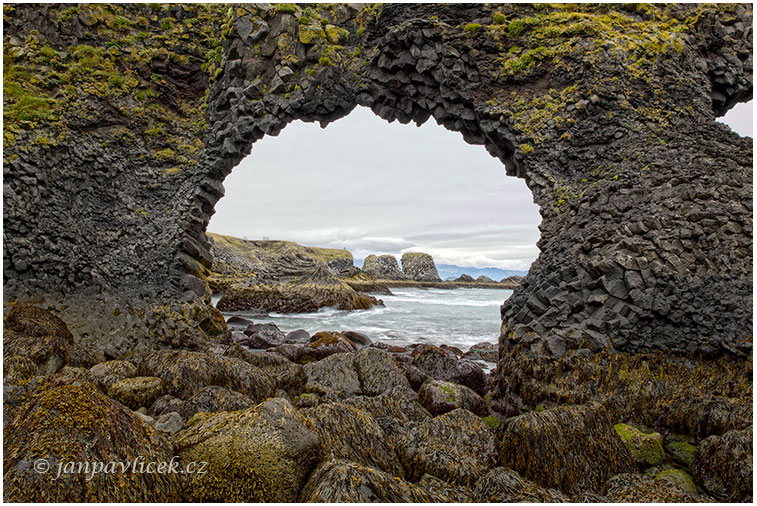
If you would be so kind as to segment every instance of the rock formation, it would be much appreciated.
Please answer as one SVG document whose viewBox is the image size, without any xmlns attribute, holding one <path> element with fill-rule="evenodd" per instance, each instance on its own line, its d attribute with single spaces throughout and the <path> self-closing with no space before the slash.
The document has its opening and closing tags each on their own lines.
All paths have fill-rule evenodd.
<svg viewBox="0 0 757 506">
<path fill-rule="evenodd" d="M 373 255 L 369 255 L 365 258 L 362 270 L 363 272 L 372 276 L 377 279 L 404 280 L 409 279 L 407 275 L 400 270 L 396 257 L 392 255 L 383 255 L 379 256 Z"/>
<path fill-rule="evenodd" d="M 415 281 L 441 281 L 435 266 L 433 259 L 430 254 L 419 252 L 409 252 L 403 254 L 401 261 L 403 272 L 407 277 Z"/>
<path fill-rule="evenodd" d="M 752 346 L 751 145 L 713 119 L 752 95 L 752 11 L 749 5 L 582 6 L 480 5 L 337 5 L 326 8 L 268 5 L 229 8 L 219 5 L 94 5 L 21 5 L 5 8 L 4 163 L 4 292 L 10 298 L 25 296 L 68 297 L 97 293 L 118 294 L 135 308 L 143 300 L 195 301 L 206 296 L 211 253 L 204 231 L 223 190 L 222 180 L 260 138 L 277 134 L 294 119 L 327 124 L 362 104 L 387 120 L 422 123 L 431 118 L 501 159 L 509 174 L 524 178 L 542 212 L 540 255 L 524 281 L 503 307 L 502 348 L 557 357 L 565 350 L 610 348 L 633 353 L 662 349 L 678 353 L 750 355 Z"/>
</svg>

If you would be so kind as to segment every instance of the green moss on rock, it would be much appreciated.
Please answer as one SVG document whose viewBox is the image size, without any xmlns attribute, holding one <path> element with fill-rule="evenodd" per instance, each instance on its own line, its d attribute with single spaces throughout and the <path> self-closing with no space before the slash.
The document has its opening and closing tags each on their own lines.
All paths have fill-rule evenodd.
<svg viewBox="0 0 757 506">
<path fill-rule="evenodd" d="M 671 483 L 686 492 L 694 496 L 698 495 L 698 490 L 691 476 L 683 470 L 677 469 L 670 469 L 659 472 L 655 477 L 656 480 L 663 480 Z"/>
<path fill-rule="evenodd" d="M 663 441 L 662 436 L 658 433 L 646 434 L 633 426 L 621 423 L 614 426 L 615 431 L 624 443 L 634 461 L 641 466 L 650 466 L 657 465 L 663 462 L 666 457 L 663 446 Z"/>
</svg>

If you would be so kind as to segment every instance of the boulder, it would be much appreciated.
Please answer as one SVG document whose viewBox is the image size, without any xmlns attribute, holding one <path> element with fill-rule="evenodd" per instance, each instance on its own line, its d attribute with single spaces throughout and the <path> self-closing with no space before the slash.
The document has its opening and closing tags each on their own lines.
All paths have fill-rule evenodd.
<svg viewBox="0 0 757 506">
<path fill-rule="evenodd" d="M 705 490 L 719 500 L 729 502 L 751 502 L 753 497 L 753 433 L 751 428 L 743 430 L 728 432 L 721 436 L 711 436 L 705 439 L 697 446 L 692 465 L 692 471 L 694 476 L 702 485 Z"/>
<path fill-rule="evenodd" d="M 277 346 L 284 343 L 287 337 L 275 324 L 269 323 L 263 324 L 254 324 L 250 325 L 245 329 L 244 333 L 248 338 L 244 344 L 254 349 L 266 349 Z"/>
<path fill-rule="evenodd" d="M 93 383 L 92 376 L 89 370 L 81 367 L 77 367 L 65 366 L 57 373 L 60 377 L 68 379 L 68 380 Z"/>
<path fill-rule="evenodd" d="M 235 315 L 228 318 L 226 321 L 226 325 L 234 329 L 245 329 L 254 324 L 252 320 Z"/>
<path fill-rule="evenodd" d="M 95 365 L 89 370 L 93 383 L 99 387 L 106 394 L 112 385 L 124 379 L 134 377 L 137 372 L 137 368 L 130 362 L 122 360 L 112 360 Z"/>
<path fill-rule="evenodd" d="M 176 412 L 170 412 L 162 415 L 156 419 L 154 425 L 155 429 L 166 433 L 173 434 L 183 429 L 184 427 L 184 423 L 180 414 Z"/>
<path fill-rule="evenodd" d="M 180 412 L 183 406 L 185 401 L 169 395 L 163 395 L 154 401 L 148 412 L 154 417 L 158 417 L 161 415 L 172 412 Z"/>
<path fill-rule="evenodd" d="M 306 419 L 286 400 L 273 398 L 255 407 L 241 411 L 196 415 L 186 429 L 176 435 L 175 446 L 182 462 L 208 462 L 205 474 L 188 474 L 182 475 L 189 502 L 295 502 L 306 479 L 318 461 L 321 447 L 317 433 L 310 428 Z"/>
<path fill-rule="evenodd" d="M 460 485 L 473 485 L 477 480 L 495 466 L 497 460 L 496 437 L 487 424 L 469 411 L 458 409 L 451 412 L 426 420 L 416 427 L 409 430 L 397 445 L 396 450 L 409 480 L 416 481 L 426 473 L 448 482 Z"/>
<path fill-rule="evenodd" d="M 311 337 L 309 332 L 303 329 L 298 329 L 288 333 L 286 336 L 286 342 L 293 343 L 308 343 Z"/>
<path fill-rule="evenodd" d="M 372 345 L 372 340 L 366 335 L 358 332 L 350 331 L 344 331 L 341 333 L 351 341 L 351 342 L 359 347 L 366 347 Z"/>
<path fill-rule="evenodd" d="M 189 420 L 196 414 L 202 412 L 214 413 L 225 411 L 237 411 L 247 409 L 256 405 L 248 396 L 219 386 L 209 386 L 202 388 L 194 395 L 182 403 L 177 411 L 184 420 Z"/>
<path fill-rule="evenodd" d="M 472 360 L 481 360 L 486 362 L 495 363 L 498 361 L 498 346 L 496 343 L 484 342 L 473 345 L 461 358 Z"/>
<path fill-rule="evenodd" d="M 364 261 L 362 269 L 363 273 L 371 276 L 376 279 L 399 280 L 406 280 L 410 278 L 400 270 L 396 257 L 392 255 L 383 255 L 379 256 L 373 255 L 368 255 Z"/>
<path fill-rule="evenodd" d="M 439 275 L 432 257 L 428 254 L 420 252 L 409 252 L 403 254 L 401 260 L 403 273 L 409 278 L 415 281 L 441 281 Z"/>
<path fill-rule="evenodd" d="M 252 353 L 247 350 L 243 350 L 243 355 L 240 357 L 250 364 L 267 373 L 274 383 L 274 387 L 285 391 L 291 396 L 297 396 L 303 391 L 307 378 L 304 367 L 289 360 L 280 354 L 271 352 L 261 353 Z"/>
<path fill-rule="evenodd" d="M 201 330 L 205 333 L 211 343 L 221 343 L 225 344 L 230 342 L 231 334 L 230 330 L 227 325 L 225 318 L 219 309 L 210 305 L 205 305 L 202 310 L 197 313 L 194 317 L 197 321 Z"/>
<path fill-rule="evenodd" d="M 693 462 L 696 449 L 696 446 L 684 441 L 666 441 L 665 448 L 667 454 L 676 462 L 688 468 L 690 468 Z"/>
<path fill-rule="evenodd" d="M 393 357 L 384 351 L 374 348 L 365 348 L 358 353 L 355 358 L 355 367 L 359 377 L 363 395 L 377 395 L 397 389 L 401 389 L 412 395 L 412 388 Z"/>
<path fill-rule="evenodd" d="M 472 502 L 472 492 L 469 487 L 459 485 L 451 484 L 434 476 L 425 473 L 417 483 L 417 486 L 425 490 L 434 497 L 434 502 L 457 503 L 468 503 Z"/>
<path fill-rule="evenodd" d="M 55 373 L 68 363 L 71 349 L 74 345 L 73 337 L 65 323 L 51 312 L 29 304 L 17 303 L 12 305 L 4 322 L 3 343 L 3 358 L 4 362 L 13 357 L 24 357 L 36 365 L 39 374 L 43 375 Z"/>
<path fill-rule="evenodd" d="M 40 374 L 38 366 L 31 360 L 23 356 L 10 356 L 3 359 L 3 385 L 18 385 L 27 381 Z"/>
<path fill-rule="evenodd" d="M 221 386 L 248 395 L 254 402 L 260 402 L 271 396 L 275 390 L 273 381 L 266 373 L 242 360 L 237 358 L 220 356 L 212 353 L 196 352 L 180 350 L 159 350 L 144 354 L 139 361 L 138 374 L 144 376 L 154 376 L 162 378 L 166 393 L 182 399 L 187 399 L 206 386 Z"/>
<path fill-rule="evenodd" d="M 434 379 L 431 375 L 408 362 L 398 361 L 398 365 L 403 372 L 412 389 L 417 392 L 425 382 Z"/>
<path fill-rule="evenodd" d="M 305 410 L 304 414 L 314 421 L 314 425 L 320 437 L 324 450 L 325 460 L 332 459 L 342 459 L 382 470 L 394 476 L 404 477 L 404 473 L 392 447 L 387 444 L 384 432 L 371 415 L 351 405 L 340 403 L 320 404 L 317 408 Z"/>
<path fill-rule="evenodd" d="M 663 480 L 669 482 L 685 491 L 693 496 L 699 495 L 697 488 L 691 476 L 683 470 L 677 469 L 667 469 L 661 471 L 655 475 L 655 480 Z"/>
<path fill-rule="evenodd" d="M 363 466 L 356 463 L 339 460 L 329 460 L 319 465 L 311 475 L 299 498 L 300 502 L 325 502 L 334 503 L 355 502 L 359 503 L 392 502 L 433 502 L 435 499 L 429 492 L 418 486 L 379 470 Z"/>
<path fill-rule="evenodd" d="M 89 350 L 79 345 L 75 344 L 70 348 L 68 365 L 72 367 L 79 367 L 89 369 L 98 363 L 98 359 Z"/>
<path fill-rule="evenodd" d="M 732 430 L 740 430 L 752 426 L 753 420 L 752 406 L 751 401 L 746 402 L 742 399 L 734 399 L 704 395 L 686 395 L 661 404 L 658 410 L 657 423 L 672 431 L 685 434 L 699 438 L 704 438 L 711 435 L 720 435 Z"/>
<path fill-rule="evenodd" d="M 635 467 L 626 447 L 613 429 L 604 407 L 597 402 L 585 405 L 556 407 L 542 412 L 534 412 L 506 419 L 499 428 L 501 464 L 515 470 L 525 477 L 534 481 L 543 487 L 556 488 L 571 495 L 584 491 L 598 491 L 612 474 L 632 471 Z"/>
<path fill-rule="evenodd" d="M 462 385 L 438 380 L 432 380 L 425 383 L 418 392 L 418 397 L 420 404 L 435 416 L 460 408 L 468 410 L 479 416 L 486 416 L 489 411 L 483 399 L 472 390 Z"/>
<path fill-rule="evenodd" d="M 308 383 L 306 384 L 305 389 L 310 392 L 326 394 L 331 393 L 344 396 L 358 395 L 362 392 L 360 380 L 355 367 L 355 355 L 350 353 L 338 353 L 316 362 L 306 364 L 304 368 Z"/>
<path fill-rule="evenodd" d="M 386 418 L 391 418 L 399 421 L 403 423 L 414 422 L 421 422 L 431 417 L 430 413 L 419 404 L 415 395 L 409 395 L 406 390 L 401 389 L 398 391 L 392 391 L 376 396 L 355 396 L 344 400 L 344 404 L 349 404 L 369 413 L 377 419 Z"/>
<path fill-rule="evenodd" d="M 482 396 L 486 394 L 486 374 L 480 366 L 466 359 L 459 359 L 450 353 L 432 345 L 423 345 L 416 348 L 413 353 L 413 360 L 412 365 L 427 373 L 435 379 L 457 383 L 466 386 Z"/>
<path fill-rule="evenodd" d="M 666 458 L 663 446 L 663 440 L 661 434 L 657 433 L 646 434 L 637 428 L 631 425 L 621 423 L 614 426 L 615 431 L 626 446 L 633 460 L 642 468 L 661 464 Z"/>
<path fill-rule="evenodd" d="M 134 410 L 151 405 L 163 392 L 163 384 L 161 379 L 156 377 L 135 377 L 122 380 L 115 383 L 108 389 L 108 396 L 120 402 L 131 409 Z"/>
<path fill-rule="evenodd" d="M 646 475 L 622 473 L 612 477 L 607 483 L 607 491 L 605 495 L 606 502 L 615 503 L 625 502 L 648 503 L 698 502 L 700 500 L 667 480 L 658 480 Z"/>
<path fill-rule="evenodd" d="M 171 446 L 165 438 L 143 422 L 130 410 L 105 396 L 93 384 L 74 382 L 58 378 L 46 378 L 27 391 L 20 408 L 4 430 L 4 473 L 3 480 L 4 500 L 8 502 L 177 502 L 183 500 L 177 474 L 119 472 L 118 468 L 110 472 L 67 472 L 63 466 L 58 478 L 58 467 L 73 463 L 128 463 L 138 458 L 146 462 L 170 463 L 173 456 Z"/>
<path fill-rule="evenodd" d="M 473 489 L 472 502 L 485 503 L 500 503 L 547 502 L 551 503 L 560 502 L 570 502 L 568 497 L 558 490 L 542 488 L 533 482 L 522 477 L 514 470 L 502 467 L 496 467 L 477 480 Z"/>
</svg>

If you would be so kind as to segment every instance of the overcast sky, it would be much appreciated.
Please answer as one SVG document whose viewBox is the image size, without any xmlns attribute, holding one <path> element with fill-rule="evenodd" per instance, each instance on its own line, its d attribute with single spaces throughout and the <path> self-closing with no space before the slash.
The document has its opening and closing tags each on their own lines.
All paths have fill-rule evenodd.
<svg viewBox="0 0 757 506">
<path fill-rule="evenodd" d="M 436 262 L 470 266 L 526 270 L 539 253 L 536 247 L 540 215 L 523 180 L 505 176 L 504 164 L 489 155 L 483 147 L 466 144 L 460 134 L 446 130 L 431 119 L 421 127 L 385 122 L 367 109 L 358 107 L 349 115 L 321 130 L 318 124 L 295 122 L 286 127 L 278 137 L 265 137 L 254 145 L 252 154 L 243 160 L 224 181 L 227 195 L 219 201 L 208 231 L 250 239 L 262 238 L 291 240 L 305 245 L 349 249 L 356 259 L 371 254 L 401 254 L 407 251 L 422 251 L 432 254 Z M 752 106 L 751 102 L 735 107 L 724 119 L 741 135 L 752 135 Z"/>
</svg>

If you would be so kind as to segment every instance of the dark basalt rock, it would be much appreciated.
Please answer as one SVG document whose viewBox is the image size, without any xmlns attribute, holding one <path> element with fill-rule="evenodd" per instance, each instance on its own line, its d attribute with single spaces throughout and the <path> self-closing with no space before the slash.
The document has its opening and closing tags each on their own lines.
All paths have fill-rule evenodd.
<svg viewBox="0 0 757 506">
<path fill-rule="evenodd" d="M 275 324 L 267 323 L 265 324 L 252 324 L 245 329 L 244 334 L 248 336 L 247 341 L 243 344 L 247 344 L 250 348 L 257 349 L 265 349 L 277 346 L 284 343 L 286 336 Z"/>
<path fill-rule="evenodd" d="M 700 443 L 697 447 L 692 465 L 692 470 L 695 477 L 709 493 L 719 500 L 727 502 L 753 502 L 753 429 L 749 428 L 741 431 L 731 431 L 721 436 L 710 436 Z"/>
<path fill-rule="evenodd" d="M 496 343 L 482 342 L 474 345 L 461 357 L 463 358 L 473 360 L 481 360 L 486 362 L 495 363 L 498 361 L 498 351 Z"/>
<path fill-rule="evenodd" d="M 571 495 L 584 491 L 598 492 L 611 475 L 623 472 L 630 472 L 635 468 L 626 448 L 615 432 L 604 408 L 598 402 L 587 405 L 559 407 L 540 412 L 534 412 L 505 420 L 499 428 L 501 464 L 515 470 L 525 477 L 544 487 L 556 488 Z"/>
<path fill-rule="evenodd" d="M 410 253 L 404 253 L 401 260 L 403 272 L 409 279 L 416 281 L 441 281 L 432 257 L 428 253 L 415 252 Z"/>
<path fill-rule="evenodd" d="M 288 333 L 286 336 L 286 342 L 293 343 L 305 343 L 309 342 L 311 337 L 310 333 L 303 329 L 298 329 Z"/>
</svg>

